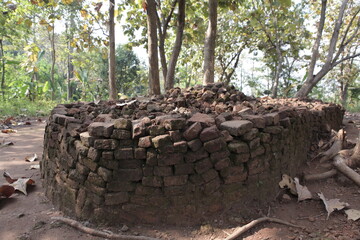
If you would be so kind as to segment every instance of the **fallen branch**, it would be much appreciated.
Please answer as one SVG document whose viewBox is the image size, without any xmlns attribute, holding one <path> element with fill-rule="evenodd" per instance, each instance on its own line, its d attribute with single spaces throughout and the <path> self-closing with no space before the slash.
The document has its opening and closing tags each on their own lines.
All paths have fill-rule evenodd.
<svg viewBox="0 0 360 240">
<path fill-rule="evenodd" d="M 356 184 L 359 186 L 360 186 L 360 175 L 352 169 L 346 164 L 346 160 L 340 155 L 336 155 L 334 159 L 333 164 L 336 169 L 350 179 Z"/>
<path fill-rule="evenodd" d="M 337 170 L 336 169 L 332 169 L 330 170 L 322 173 L 314 174 L 304 175 L 304 180 L 308 181 L 321 180 L 329 178 L 335 176 L 337 174 Z"/>
<path fill-rule="evenodd" d="M 144 236 L 140 236 L 124 235 L 111 233 L 98 230 L 90 228 L 85 226 L 79 222 L 68 218 L 62 217 L 52 217 L 53 220 L 59 221 L 67 224 L 70 226 L 83 232 L 91 235 L 109 239 L 128 240 L 158 240 L 160 239 L 149 237 Z"/>
<path fill-rule="evenodd" d="M 262 222 L 269 221 L 269 222 L 273 222 L 289 226 L 297 228 L 305 228 L 302 226 L 295 225 L 283 220 L 275 218 L 267 217 L 263 217 L 252 221 L 249 223 L 243 226 L 236 228 L 232 234 L 226 238 L 224 239 L 227 240 L 233 240 L 250 229 L 254 227 L 256 225 Z"/>
</svg>

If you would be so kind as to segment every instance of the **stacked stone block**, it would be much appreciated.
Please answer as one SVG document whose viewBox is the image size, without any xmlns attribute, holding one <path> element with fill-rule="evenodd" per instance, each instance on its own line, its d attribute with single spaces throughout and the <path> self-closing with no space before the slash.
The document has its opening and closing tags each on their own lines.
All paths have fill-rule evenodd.
<svg viewBox="0 0 360 240">
<path fill-rule="evenodd" d="M 44 152 L 41 169 L 47 196 L 65 213 L 83 219 L 114 224 L 126 221 L 154 223 L 164 222 L 168 223 L 185 224 L 199 223 L 207 217 L 218 213 L 230 206 L 256 198 L 266 201 L 272 199 L 276 193 L 277 183 L 284 172 L 294 176 L 305 161 L 313 139 L 317 139 L 328 130 L 339 128 L 343 113 L 342 108 L 331 105 L 324 105 L 322 109 L 297 108 L 267 113 L 262 115 L 248 114 L 230 115 L 226 113 L 215 115 L 196 113 L 190 116 L 162 115 L 154 118 L 144 117 L 134 120 L 123 117 L 113 119 L 111 114 L 99 114 L 93 123 L 86 116 L 92 114 L 93 106 L 86 104 L 59 105 L 53 111 L 46 128 Z"/>
</svg>

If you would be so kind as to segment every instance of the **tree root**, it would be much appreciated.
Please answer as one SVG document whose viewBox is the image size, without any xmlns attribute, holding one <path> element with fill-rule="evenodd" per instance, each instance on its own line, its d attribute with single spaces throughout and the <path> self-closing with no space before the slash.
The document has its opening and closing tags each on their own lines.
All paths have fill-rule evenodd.
<svg viewBox="0 0 360 240">
<path fill-rule="evenodd" d="M 360 187 L 360 175 L 348 166 L 345 159 L 340 155 L 336 155 L 338 156 L 335 156 L 333 164 L 336 169 L 347 177 Z"/>
<path fill-rule="evenodd" d="M 98 230 L 91 228 L 85 226 L 79 222 L 68 218 L 62 217 L 52 217 L 51 219 L 65 223 L 70 226 L 83 232 L 91 235 L 109 239 L 128 240 L 158 240 L 160 239 L 149 237 L 144 236 L 140 236 L 124 235 L 111 233 Z"/>
<path fill-rule="evenodd" d="M 304 176 L 304 180 L 308 181 L 321 180 L 329 178 L 335 176 L 337 174 L 337 170 L 335 169 L 331 169 L 331 170 L 321 173 L 316 174 L 312 174 L 306 175 Z"/>
<path fill-rule="evenodd" d="M 285 225 L 292 227 L 299 228 L 304 228 L 303 226 L 295 225 L 283 220 L 275 218 L 267 217 L 263 217 L 252 221 L 249 223 L 243 226 L 236 228 L 233 233 L 229 236 L 224 239 L 227 240 L 233 240 L 250 229 L 254 227 L 256 225 L 262 222 L 266 222 L 265 221 L 277 223 Z"/>
</svg>

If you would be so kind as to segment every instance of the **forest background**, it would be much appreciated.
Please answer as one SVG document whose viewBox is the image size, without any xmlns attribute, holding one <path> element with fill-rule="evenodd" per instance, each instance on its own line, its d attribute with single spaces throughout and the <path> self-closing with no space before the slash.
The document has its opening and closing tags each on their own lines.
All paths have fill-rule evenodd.
<svg viewBox="0 0 360 240">
<path fill-rule="evenodd" d="M 1 0 L 0 5 L 0 115 L 24 114 L 43 115 L 57 103 L 76 101 L 96 101 L 102 99 L 115 99 L 149 94 L 158 94 L 173 87 L 188 87 L 198 84 L 217 82 L 232 84 L 249 95 L 279 97 L 310 97 L 340 103 L 352 111 L 359 111 L 360 83 L 360 59 L 360 0 L 354 0 L 240 0 L 108 0 Z"/>
</svg>

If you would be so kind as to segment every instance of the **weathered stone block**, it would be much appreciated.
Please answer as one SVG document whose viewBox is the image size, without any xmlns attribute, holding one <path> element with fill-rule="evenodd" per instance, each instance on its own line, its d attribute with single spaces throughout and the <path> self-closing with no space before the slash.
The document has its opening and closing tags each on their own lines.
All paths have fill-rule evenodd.
<svg viewBox="0 0 360 240">
<path fill-rule="evenodd" d="M 179 164 L 175 165 L 175 175 L 182 175 L 193 174 L 194 172 L 194 165 L 191 163 L 187 163 L 185 164 Z"/>
<path fill-rule="evenodd" d="M 280 118 L 278 113 L 276 112 L 272 113 L 269 113 L 264 115 L 263 118 L 264 116 L 266 126 L 269 126 L 278 125 L 279 123 Z"/>
<path fill-rule="evenodd" d="M 251 130 L 253 126 L 253 123 L 247 120 L 231 120 L 233 121 L 228 121 L 224 122 L 220 125 L 220 129 L 223 130 L 227 130 L 231 135 L 236 136 L 240 136 Z"/>
<path fill-rule="evenodd" d="M 188 175 L 180 175 L 176 176 L 168 176 L 164 177 L 164 185 L 165 187 L 170 186 L 177 186 L 186 184 L 188 179 Z"/>
<path fill-rule="evenodd" d="M 102 167 L 99 167 L 97 170 L 97 174 L 105 181 L 107 182 L 111 180 L 112 176 L 112 171 Z"/>
<path fill-rule="evenodd" d="M 104 137 L 108 138 L 110 137 L 112 133 L 114 128 L 114 124 L 112 123 L 96 122 L 92 122 L 88 127 L 88 131 L 90 136 L 99 137 Z"/>
<path fill-rule="evenodd" d="M 217 171 L 213 169 L 209 169 L 209 170 L 201 174 L 202 178 L 203 178 L 205 183 L 210 181 L 218 177 L 218 173 Z"/>
<path fill-rule="evenodd" d="M 113 172 L 113 178 L 120 181 L 139 181 L 142 179 L 143 175 L 142 169 L 118 169 Z"/>
<path fill-rule="evenodd" d="M 147 136 L 139 138 L 138 146 L 144 148 L 146 148 L 151 147 L 152 141 L 151 143 L 151 138 L 150 136 Z"/>
<path fill-rule="evenodd" d="M 119 168 L 119 162 L 115 160 L 107 160 L 103 158 L 101 158 L 99 162 L 99 166 L 101 166 L 105 168 L 114 170 Z"/>
<path fill-rule="evenodd" d="M 81 141 L 78 140 L 74 142 L 76 153 L 77 157 L 80 153 L 83 156 L 87 156 L 89 148 L 83 145 Z"/>
<path fill-rule="evenodd" d="M 91 159 L 86 157 L 80 157 L 79 160 L 79 162 L 88 168 L 92 171 L 96 171 L 96 170 L 98 166 L 98 164 Z"/>
<path fill-rule="evenodd" d="M 90 172 L 87 179 L 87 182 L 96 186 L 104 188 L 105 186 L 106 185 L 104 180 L 97 174 L 93 172 Z"/>
<path fill-rule="evenodd" d="M 220 137 L 220 132 L 216 125 L 213 125 L 213 126 L 203 129 L 201 133 L 200 134 L 200 139 L 202 142 L 206 142 Z"/>
<path fill-rule="evenodd" d="M 228 148 L 231 152 L 236 153 L 245 153 L 249 152 L 249 147 L 247 143 L 243 142 L 235 141 L 237 142 L 233 141 L 235 142 L 231 142 L 228 144 Z"/>
<path fill-rule="evenodd" d="M 120 129 L 131 130 L 132 124 L 130 120 L 122 118 L 118 118 L 120 119 L 115 119 L 114 122 L 114 128 L 116 129 Z"/>
<path fill-rule="evenodd" d="M 152 166 L 146 165 L 142 167 L 143 171 L 143 176 L 153 176 L 153 171 L 154 167 Z"/>
<path fill-rule="evenodd" d="M 169 176 L 173 175 L 172 167 L 170 166 L 155 166 L 154 169 L 154 175 L 157 176 Z"/>
<path fill-rule="evenodd" d="M 101 152 L 98 150 L 94 148 L 90 147 L 88 153 L 87 157 L 91 159 L 91 160 L 95 162 L 98 161 L 101 155 Z"/>
<path fill-rule="evenodd" d="M 209 158 L 205 158 L 195 163 L 195 169 L 198 174 L 204 173 L 204 172 L 213 167 L 213 166 Z"/>
<path fill-rule="evenodd" d="M 216 138 L 218 139 L 211 140 L 207 142 L 204 143 L 204 148 L 207 152 L 212 153 L 225 149 L 226 144 L 223 140 L 222 138 Z"/>
<path fill-rule="evenodd" d="M 181 134 L 179 130 L 175 130 L 177 131 L 169 131 L 169 136 L 170 134 L 171 139 L 174 143 L 176 142 L 180 142 L 181 140 Z"/>
<path fill-rule="evenodd" d="M 265 153 L 265 149 L 264 147 L 260 145 L 259 147 L 255 149 L 250 152 L 251 158 L 254 158 L 261 155 Z"/>
<path fill-rule="evenodd" d="M 266 133 L 275 134 L 280 134 L 282 132 L 283 128 L 282 126 L 269 126 L 263 129 L 265 130 L 262 130 Z"/>
<path fill-rule="evenodd" d="M 123 140 L 127 139 L 131 139 L 132 135 L 131 137 L 131 132 L 129 130 L 119 129 L 114 129 L 112 134 L 111 137 L 111 138 Z"/>
<path fill-rule="evenodd" d="M 243 163 L 248 161 L 250 157 L 250 153 L 243 153 L 239 154 L 232 154 L 231 153 L 230 158 L 235 165 L 243 165 Z"/>
<path fill-rule="evenodd" d="M 94 146 L 94 142 L 96 138 L 89 135 L 89 132 L 82 132 L 84 133 L 80 133 L 80 139 L 83 145 L 87 147 L 91 147 Z"/>
<path fill-rule="evenodd" d="M 98 186 L 96 185 L 91 184 L 90 182 L 86 181 L 85 184 L 85 188 L 89 191 L 99 196 L 103 196 L 106 192 L 106 189 Z"/>
<path fill-rule="evenodd" d="M 172 153 L 170 154 L 159 154 L 158 157 L 158 165 L 161 166 L 168 166 L 172 165 L 181 164 L 183 163 L 184 155 L 181 153 Z"/>
<path fill-rule="evenodd" d="M 138 184 L 136 188 L 135 193 L 137 195 L 161 195 L 161 191 L 160 188 L 156 187 L 143 186 L 143 185 Z"/>
<path fill-rule="evenodd" d="M 215 124 L 215 119 L 211 116 L 207 114 L 197 113 L 195 113 L 189 120 L 188 118 L 188 122 L 191 123 L 197 122 L 202 124 L 204 126 L 209 127 Z"/>
<path fill-rule="evenodd" d="M 202 129 L 202 127 L 200 123 L 199 122 L 195 122 L 197 123 L 193 123 L 183 134 L 183 137 L 188 141 L 192 140 L 196 138 L 197 138 L 200 133 Z"/>
<path fill-rule="evenodd" d="M 109 193 L 105 194 L 105 205 L 116 205 L 128 202 L 129 200 L 129 194 L 126 192 L 118 192 L 116 193 Z"/>
<path fill-rule="evenodd" d="M 103 151 L 102 154 L 102 160 L 110 161 L 114 160 L 114 152 L 112 151 Z"/>
<path fill-rule="evenodd" d="M 173 147 L 174 145 L 174 152 L 179 152 L 183 153 L 187 152 L 188 147 L 187 146 L 187 142 L 185 141 L 182 141 L 178 142 L 174 142 Z"/>
<path fill-rule="evenodd" d="M 267 143 L 271 142 L 271 135 L 268 133 L 262 133 L 261 132 L 260 137 L 262 143 Z"/>
<path fill-rule="evenodd" d="M 264 118 L 262 117 L 264 116 L 258 115 L 244 115 L 243 118 L 252 122 L 254 127 L 257 128 L 265 128 L 265 124 L 266 122 Z"/>
<path fill-rule="evenodd" d="M 215 163 L 215 165 L 214 166 L 216 170 L 220 170 L 225 168 L 229 166 L 230 166 L 230 159 L 228 158 L 224 158 L 219 160 Z"/>
<path fill-rule="evenodd" d="M 186 123 L 186 120 L 183 118 L 174 118 L 172 119 L 165 119 L 164 124 L 164 125 L 167 130 L 172 130 L 172 131 L 176 130 L 180 130 L 184 128 Z"/>
<path fill-rule="evenodd" d="M 229 167 L 221 170 L 219 174 L 223 177 L 224 181 L 225 184 L 229 184 L 239 182 L 245 181 L 247 178 L 247 174 L 243 166 L 232 166 L 234 167 Z"/>
<path fill-rule="evenodd" d="M 128 192 L 135 191 L 136 185 L 136 184 L 131 182 L 125 181 L 113 181 L 113 180 L 107 183 L 107 187 L 108 191 L 115 192 Z"/>
<path fill-rule="evenodd" d="M 146 176 L 148 177 L 143 177 L 142 179 L 142 183 L 144 186 L 157 187 L 161 187 L 163 183 L 163 181 L 161 177 L 157 176 Z"/>
<path fill-rule="evenodd" d="M 188 147 L 193 151 L 195 152 L 201 148 L 202 147 L 202 143 L 199 139 L 195 139 L 193 140 L 192 140 L 188 142 L 187 143 Z"/>
<path fill-rule="evenodd" d="M 163 126 L 158 125 L 154 125 L 149 127 L 148 128 L 149 134 L 154 137 L 155 136 L 164 135 L 166 131 L 165 132 L 165 127 Z"/>
<path fill-rule="evenodd" d="M 259 130 L 256 128 L 252 128 L 251 130 L 243 135 L 242 138 L 245 141 L 250 141 L 257 137 L 259 134 Z"/>
<path fill-rule="evenodd" d="M 135 159 L 146 159 L 147 155 L 146 149 L 144 148 L 135 148 L 134 151 L 134 155 Z"/>
<path fill-rule="evenodd" d="M 228 158 L 226 157 L 230 156 L 230 152 L 226 149 L 226 150 L 218 152 L 215 152 L 210 154 L 210 158 L 213 163 L 218 161 L 219 159 Z"/>
<path fill-rule="evenodd" d="M 112 150 L 116 149 L 118 145 L 118 141 L 113 139 L 96 139 L 94 142 L 94 147 L 95 149 L 108 150 Z"/>
<path fill-rule="evenodd" d="M 157 153 L 155 149 L 148 149 L 147 153 L 146 164 L 151 165 L 149 166 L 154 166 L 158 164 L 158 162 Z"/>
<path fill-rule="evenodd" d="M 249 142 L 249 146 L 251 150 L 258 148 L 260 145 L 260 138 L 257 138 L 253 139 L 253 140 Z"/>
<path fill-rule="evenodd" d="M 207 195 L 209 195 L 217 191 L 220 187 L 221 183 L 219 178 L 215 178 L 209 182 L 205 184 L 204 185 L 204 193 Z"/>
<path fill-rule="evenodd" d="M 196 161 L 200 159 L 202 159 L 208 157 L 209 154 L 206 152 L 204 148 L 202 148 L 196 152 L 187 152 L 185 155 L 185 161 L 191 163 Z"/>
<path fill-rule="evenodd" d="M 114 154 L 115 158 L 115 159 L 120 160 L 128 159 L 129 160 L 134 158 L 133 149 L 134 148 L 122 148 L 115 150 Z"/>
<path fill-rule="evenodd" d="M 166 135 L 162 135 L 152 138 L 152 142 L 155 148 L 161 148 L 167 146 L 171 144 L 171 145 L 173 144 L 169 135 L 165 134 Z"/>
</svg>

